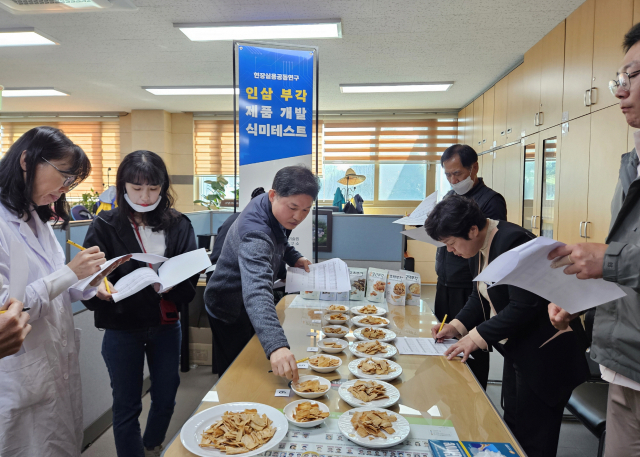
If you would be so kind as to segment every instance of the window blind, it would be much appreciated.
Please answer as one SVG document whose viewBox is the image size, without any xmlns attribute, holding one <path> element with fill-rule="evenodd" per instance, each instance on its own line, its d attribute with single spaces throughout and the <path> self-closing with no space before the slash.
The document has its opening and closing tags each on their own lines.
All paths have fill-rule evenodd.
<svg viewBox="0 0 640 457">
<path fill-rule="evenodd" d="M 444 150 L 451 145 L 457 143 L 457 119 L 427 119 L 423 120 L 391 121 L 333 122 L 324 122 L 324 161 L 335 161 L 354 162 L 358 161 L 399 162 L 420 162 L 437 161 Z"/>
<path fill-rule="evenodd" d="M 0 146 L 0 152 L 4 155 L 13 144 L 22 135 L 34 127 L 45 125 L 61 129 L 73 142 L 82 148 L 91 161 L 92 171 L 89 177 L 69 193 L 69 197 L 81 197 L 82 193 L 89 192 L 91 188 L 100 193 L 106 188 L 107 184 L 115 185 L 115 177 L 120 160 L 120 130 L 118 121 L 97 122 L 62 122 L 38 123 L 2 122 L 3 129 L 2 142 Z M 111 171 L 107 171 L 110 166 Z"/>
<path fill-rule="evenodd" d="M 234 165 L 233 152 L 234 148 L 233 133 L 233 120 L 194 120 L 196 175 L 234 175 Z M 316 139 L 314 122 L 312 140 L 312 170 L 315 174 L 315 143 Z M 319 137 L 319 175 L 322 176 L 322 158 L 323 142 L 321 133 Z M 239 148 L 239 130 L 236 134 Z M 322 133 L 322 123 L 319 123 L 320 131 Z"/>
</svg>

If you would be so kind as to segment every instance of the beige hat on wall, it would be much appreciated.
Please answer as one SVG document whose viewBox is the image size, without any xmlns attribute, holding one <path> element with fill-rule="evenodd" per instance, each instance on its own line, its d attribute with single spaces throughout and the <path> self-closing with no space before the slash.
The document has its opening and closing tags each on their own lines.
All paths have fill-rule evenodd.
<svg viewBox="0 0 640 457">
<path fill-rule="evenodd" d="M 358 185 L 366 180 L 366 176 L 356 174 L 352 168 L 349 168 L 345 173 L 345 177 L 338 180 L 338 183 L 345 185 L 352 186 Z"/>
</svg>

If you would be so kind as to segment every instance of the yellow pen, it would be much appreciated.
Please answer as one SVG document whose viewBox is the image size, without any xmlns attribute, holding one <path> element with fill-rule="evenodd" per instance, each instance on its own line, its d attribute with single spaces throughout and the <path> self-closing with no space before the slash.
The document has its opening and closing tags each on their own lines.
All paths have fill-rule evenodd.
<svg viewBox="0 0 640 457">
<path fill-rule="evenodd" d="M 67 243 L 77 248 L 82 251 L 86 249 L 82 246 L 70 240 L 67 240 Z M 106 275 L 104 278 L 104 282 L 106 290 L 110 295 L 111 293 L 108 283 Z"/>
<path fill-rule="evenodd" d="M 438 332 L 439 333 L 441 332 L 446 320 L 448 315 L 446 313 L 442 321 L 439 329 Z M 435 338 L 434 339 L 437 343 L 437 339 Z"/>
<path fill-rule="evenodd" d="M 31 309 L 32 308 L 24 308 L 23 307 L 22 312 L 25 312 Z M 0 310 L 0 314 L 3 314 L 7 312 L 9 310 L 2 310 L 1 312 Z"/>
</svg>

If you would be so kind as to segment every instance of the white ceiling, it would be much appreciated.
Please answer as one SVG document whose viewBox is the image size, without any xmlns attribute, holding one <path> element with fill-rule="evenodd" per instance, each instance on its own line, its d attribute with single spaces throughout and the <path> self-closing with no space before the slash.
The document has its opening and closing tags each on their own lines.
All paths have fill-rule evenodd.
<svg viewBox="0 0 640 457">
<path fill-rule="evenodd" d="M 0 28 L 33 27 L 59 42 L 60 46 L 0 47 L 0 83 L 6 87 L 51 87 L 72 94 L 68 97 L 3 98 L 2 112 L 44 112 L 129 111 L 133 109 L 164 109 L 172 112 L 189 111 L 231 111 L 232 96 L 153 96 L 140 86 L 213 85 L 232 85 L 232 42 L 192 42 L 171 24 L 175 22 L 213 22 L 320 19 L 341 18 L 344 36 L 340 39 L 297 40 L 293 43 L 320 46 L 320 110 L 447 109 L 463 107 L 522 59 L 524 53 L 585 0 L 168 0 L 132 0 L 138 11 L 57 14 L 15 15 L 0 9 Z M 339 83 L 419 82 L 455 81 L 449 92 L 397 94 L 340 94 Z"/>
</svg>

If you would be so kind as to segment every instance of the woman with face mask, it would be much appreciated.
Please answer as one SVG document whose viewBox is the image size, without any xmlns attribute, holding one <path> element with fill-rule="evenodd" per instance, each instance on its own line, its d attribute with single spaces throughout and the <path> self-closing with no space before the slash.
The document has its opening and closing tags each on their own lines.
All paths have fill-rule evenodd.
<svg viewBox="0 0 640 457">
<path fill-rule="evenodd" d="M 96 327 L 106 329 L 102 347 L 102 354 L 109 372 L 113 393 L 113 425 L 117 454 L 121 457 L 159 456 L 175 403 L 175 397 L 180 380 L 178 371 L 181 333 L 178 310 L 194 299 L 198 274 L 161 294 L 157 292 L 159 285 L 149 286 L 129 297 L 114 303 L 93 299 L 85 302 L 86 307 L 94 311 Z M 194 232 L 189 219 L 173 208 L 174 198 L 171 193 L 169 176 L 163 160 L 153 152 L 141 150 L 130 153 L 121 162 L 116 176 L 117 208 L 99 214 L 89 227 L 84 246 L 98 245 L 109 259 L 126 254 L 143 252 L 165 256 L 169 258 L 197 249 Z M 151 386 L 151 406 L 145 431 L 142 437 L 138 418 L 142 409 L 141 397 L 145 356 L 150 370 Z M 150 265 L 136 260 L 117 268 L 108 278 L 111 284 L 138 268 L 157 268 L 162 264 Z M 110 299 L 111 295 L 102 289 L 103 298 Z M 111 293 L 118 292 L 110 283 Z"/>
<path fill-rule="evenodd" d="M 253 198 L 227 232 L 225 241 L 213 275 L 207 285 L 205 293 L 205 300 L 214 339 L 213 345 L 217 373 L 221 376 L 253 336 L 257 335 L 275 374 L 297 381 L 298 377 L 297 365 L 277 316 L 272 289 L 282 260 L 290 266 L 308 269 L 310 262 L 288 243 L 289 234 L 306 218 L 319 191 L 318 180 L 309 169 L 303 166 L 289 166 L 278 171 L 269 192 Z"/>
<path fill-rule="evenodd" d="M 79 456 L 83 437 L 82 396 L 78 355 L 79 351 L 80 329 L 74 329 L 72 302 L 93 297 L 96 293 L 96 286 L 109 271 L 97 276 L 86 290 L 77 290 L 72 286 L 80 280 L 98 272 L 106 257 L 96 246 L 78 253 L 66 266 L 64 252 L 54 234 L 49 220 L 66 227 L 69 220 L 69 206 L 64 195 L 89 176 L 91 166 L 86 154 L 57 128 L 37 127 L 28 131 L 11 146 L 0 162 L 0 304 L 4 310 L 10 298 L 9 292 L 20 294 L 28 311 L 19 313 L 12 308 L 11 313 L 22 322 L 29 320 L 32 328 L 16 354 L 0 359 L 0 378 L 2 385 L 0 397 L 0 455 L 8 457 L 58 457 Z"/>
</svg>

